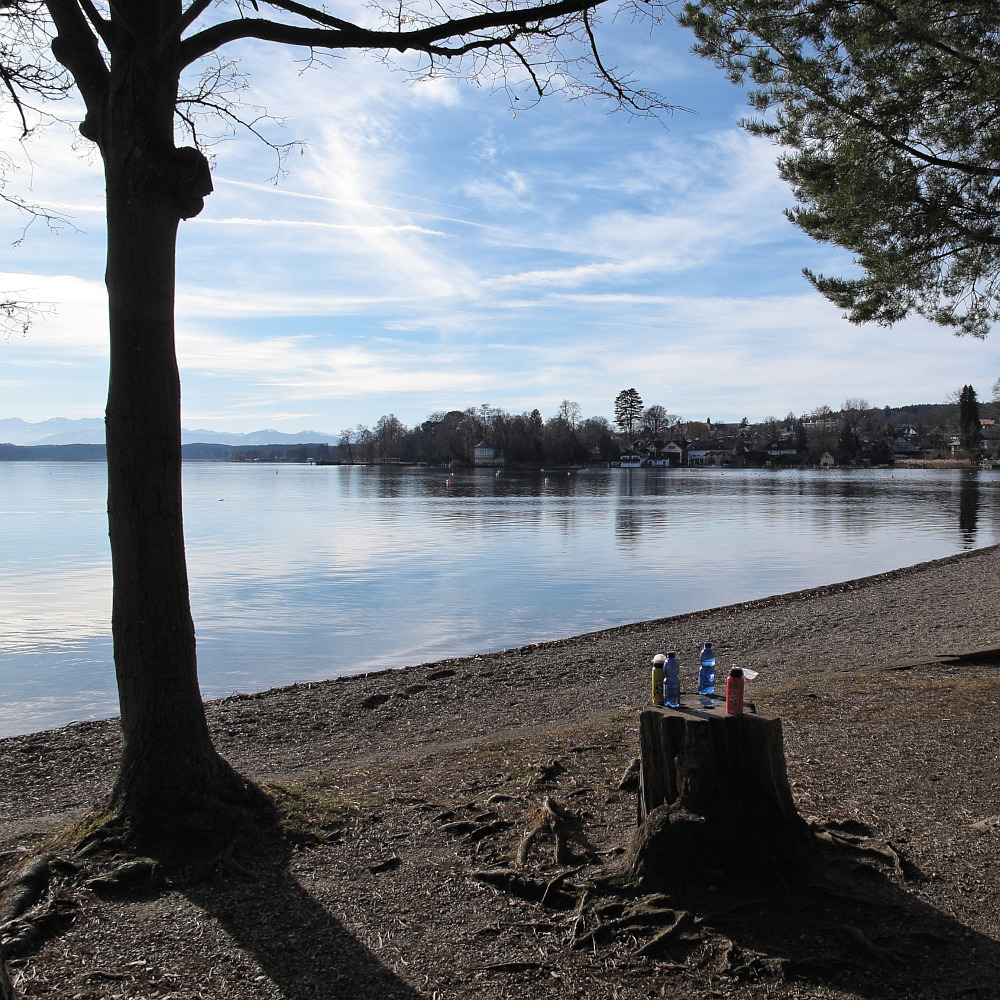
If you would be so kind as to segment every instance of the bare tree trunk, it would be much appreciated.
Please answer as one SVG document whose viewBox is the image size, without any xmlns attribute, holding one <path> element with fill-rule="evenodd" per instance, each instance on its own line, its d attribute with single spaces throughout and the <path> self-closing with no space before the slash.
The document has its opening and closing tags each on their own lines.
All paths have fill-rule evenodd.
<svg viewBox="0 0 1000 1000">
<path fill-rule="evenodd" d="M 197 677 L 194 627 L 190 610 L 182 521 L 180 413 L 180 383 L 175 356 L 173 323 L 174 249 L 179 216 L 144 191 L 122 193 L 123 182 L 108 171 L 108 209 L 109 251 L 106 277 L 110 304 L 111 370 L 106 420 L 108 467 L 108 509 L 114 585 L 112 627 L 124 742 L 123 760 L 113 796 L 115 805 L 134 821 L 143 820 L 151 810 L 206 781 L 217 766 L 205 718 Z"/>
<path fill-rule="evenodd" d="M 107 190 L 108 252 L 106 278 L 109 300 L 111 362 L 107 412 L 108 509 L 113 575 L 113 638 L 124 745 L 120 769 L 112 795 L 112 806 L 140 837 L 168 840 L 180 829 L 203 836 L 220 802 L 245 799 L 248 786 L 216 753 L 209 734 L 197 676 L 195 637 L 190 607 L 182 524 L 180 386 L 174 339 L 174 297 L 176 238 L 179 221 L 198 213 L 211 186 L 207 162 L 198 150 L 174 148 L 172 127 L 177 78 L 141 45 L 114 60 L 108 102 L 99 118 L 97 137 L 104 159 Z"/>
</svg>

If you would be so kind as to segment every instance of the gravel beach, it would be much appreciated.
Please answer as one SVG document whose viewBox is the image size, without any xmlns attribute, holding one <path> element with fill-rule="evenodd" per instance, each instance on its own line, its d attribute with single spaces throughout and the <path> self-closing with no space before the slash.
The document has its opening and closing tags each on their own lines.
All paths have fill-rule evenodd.
<svg viewBox="0 0 1000 1000">
<path fill-rule="evenodd" d="M 326 838 L 293 847 L 279 865 L 219 875 L 198 885 L 121 894 L 71 890 L 54 877 L 39 908 L 63 891 L 73 916 L 59 932 L 9 960 L 15 985 L 27 997 L 626 997 L 996 997 L 1000 971 L 1000 828 L 1000 729 L 996 708 L 1000 692 L 1000 548 L 993 547 L 850 582 L 485 655 L 223 699 L 208 705 L 209 722 L 222 755 L 253 779 L 326 796 L 344 805 L 344 819 Z M 790 784 L 802 817 L 889 845 L 898 863 L 880 882 L 869 918 L 836 913 L 828 935 L 848 942 L 821 960 L 773 917 L 774 936 L 736 938 L 705 900 L 674 900 L 675 911 L 692 915 L 699 947 L 659 954 L 641 949 L 641 939 L 594 934 L 591 948 L 576 947 L 581 924 L 612 926 L 580 901 L 576 916 L 498 888 L 476 873 L 508 868 L 547 798 L 574 821 L 577 837 L 571 864 L 535 858 L 520 867 L 567 885 L 615 865 L 635 827 L 635 793 L 620 779 L 637 753 L 637 713 L 648 697 L 650 659 L 656 652 L 677 649 L 685 685 L 693 686 L 699 647 L 708 638 L 716 648 L 721 673 L 736 664 L 760 672 L 746 690 L 760 713 L 782 717 Z M 81 816 L 110 789 L 118 746 L 117 723 L 109 720 L 0 741 L 0 862 L 9 874 L 57 828 Z M 903 948 L 882 943 L 865 921 L 894 907 L 915 929 Z M 18 928 L 0 927 L 6 951 Z"/>
</svg>

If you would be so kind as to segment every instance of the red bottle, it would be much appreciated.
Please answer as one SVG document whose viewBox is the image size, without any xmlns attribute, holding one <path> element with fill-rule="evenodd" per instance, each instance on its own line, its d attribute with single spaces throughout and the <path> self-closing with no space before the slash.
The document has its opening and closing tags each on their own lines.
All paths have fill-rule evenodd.
<svg viewBox="0 0 1000 1000">
<path fill-rule="evenodd" d="M 734 666 L 730 671 L 726 687 L 726 714 L 742 714 L 744 709 L 744 677 L 742 669 Z"/>
</svg>

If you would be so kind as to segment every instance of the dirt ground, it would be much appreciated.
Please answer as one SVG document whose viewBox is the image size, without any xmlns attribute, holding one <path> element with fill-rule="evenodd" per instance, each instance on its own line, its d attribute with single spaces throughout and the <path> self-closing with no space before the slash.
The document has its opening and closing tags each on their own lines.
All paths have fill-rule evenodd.
<svg viewBox="0 0 1000 1000">
<path fill-rule="evenodd" d="M 472 658 L 228 699 L 207 706 L 214 737 L 227 760 L 269 788 L 298 817 L 295 834 L 254 857 L 222 857 L 195 878 L 173 880 L 147 865 L 76 853 L 52 836 L 101 800 L 113 778 L 119 736 L 113 720 L 0 741 L 0 873 L 7 881 L 0 908 L 0 936 L 16 990 L 28 998 L 562 998 L 994 998 L 1000 995 L 1000 724 L 999 549 L 995 548 L 849 583 Z M 638 884 L 623 872 L 623 855 L 636 828 L 636 793 L 629 767 L 638 754 L 637 715 L 647 697 L 651 655 L 675 647 L 690 687 L 699 646 L 712 638 L 723 670 L 734 663 L 760 671 L 747 690 L 759 713 L 782 718 L 788 776 L 798 811 L 812 825 L 817 844 L 814 868 L 803 878 L 777 876 L 765 886 L 676 865 L 665 885 Z M 740 842 L 731 848 L 751 864 L 761 845 Z"/>
</svg>

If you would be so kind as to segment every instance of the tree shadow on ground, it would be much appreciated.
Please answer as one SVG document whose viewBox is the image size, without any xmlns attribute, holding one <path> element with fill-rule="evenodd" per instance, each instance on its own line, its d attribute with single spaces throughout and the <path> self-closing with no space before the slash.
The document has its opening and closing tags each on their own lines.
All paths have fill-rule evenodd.
<svg viewBox="0 0 1000 1000">
<path fill-rule="evenodd" d="M 684 963 L 702 960 L 710 971 L 744 980 L 781 980 L 834 989 L 871 1000 L 920 997 L 995 1000 L 1000 980 L 1000 942 L 974 931 L 922 899 L 916 891 L 923 877 L 899 859 L 858 841 L 826 846 L 806 877 L 783 880 L 779 871 L 766 885 L 756 879 L 744 884 L 724 884 L 709 873 L 659 886 L 675 907 L 693 916 L 697 932 L 664 937 L 662 943 L 643 949 L 654 960 Z"/>
<path fill-rule="evenodd" d="M 286 1000 L 305 1000 L 320 997 L 331 1000 L 418 1000 L 419 994 L 387 968 L 328 911 L 311 896 L 290 871 L 291 845 L 280 839 L 249 868 L 240 866 L 183 888 L 185 896 L 214 919 L 260 967 Z"/>
</svg>

